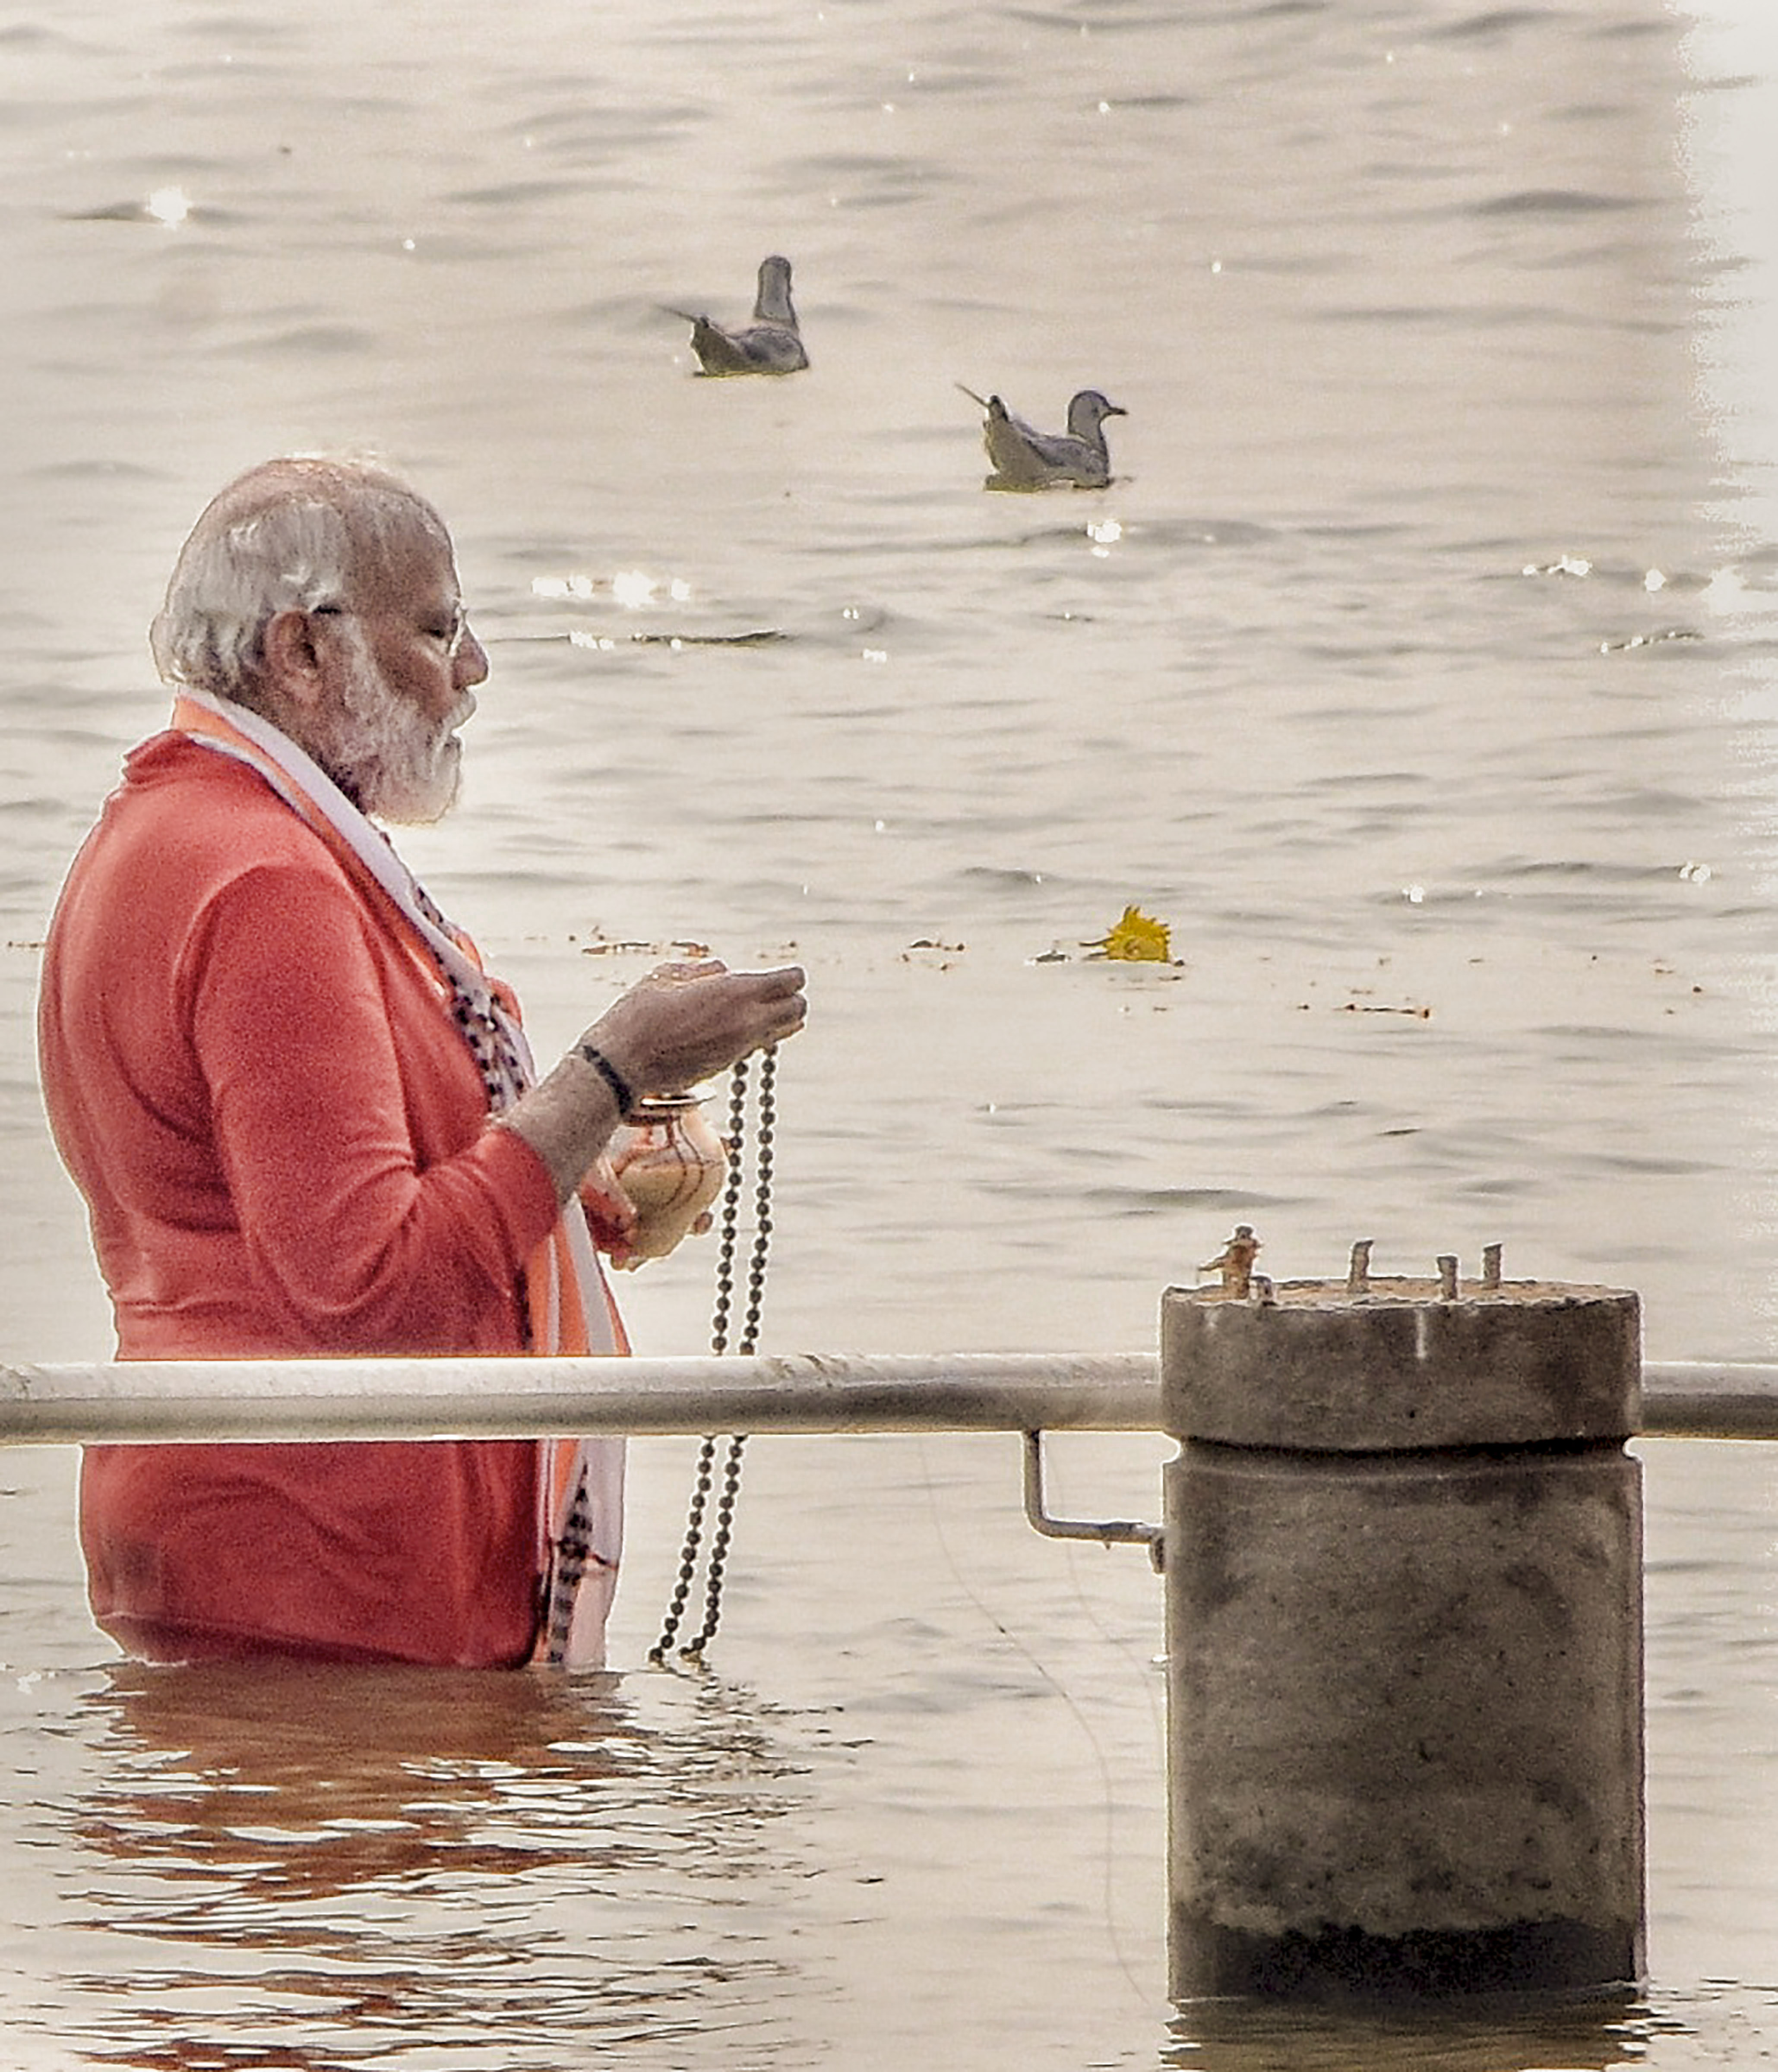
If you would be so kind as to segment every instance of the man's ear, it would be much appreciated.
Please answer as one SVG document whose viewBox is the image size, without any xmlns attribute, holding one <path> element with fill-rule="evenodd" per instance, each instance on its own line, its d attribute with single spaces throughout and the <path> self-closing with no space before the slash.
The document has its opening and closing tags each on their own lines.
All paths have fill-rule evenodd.
<svg viewBox="0 0 1778 2072">
<path fill-rule="evenodd" d="M 327 665 L 316 642 L 313 615 L 291 608 L 275 614 L 265 626 L 261 642 L 263 676 L 272 694 L 303 710 L 313 709 L 324 697 Z"/>
</svg>

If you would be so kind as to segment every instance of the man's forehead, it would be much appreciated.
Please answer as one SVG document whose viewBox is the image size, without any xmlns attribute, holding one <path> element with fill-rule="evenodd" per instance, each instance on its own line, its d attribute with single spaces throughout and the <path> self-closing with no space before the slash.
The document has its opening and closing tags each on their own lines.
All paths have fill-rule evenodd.
<svg viewBox="0 0 1778 2072">
<path fill-rule="evenodd" d="M 361 563 L 364 587 L 373 602 L 390 606 L 455 598 L 459 586 L 451 542 L 416 520 L 414 525 L 379 543 Z"/>
</svg>

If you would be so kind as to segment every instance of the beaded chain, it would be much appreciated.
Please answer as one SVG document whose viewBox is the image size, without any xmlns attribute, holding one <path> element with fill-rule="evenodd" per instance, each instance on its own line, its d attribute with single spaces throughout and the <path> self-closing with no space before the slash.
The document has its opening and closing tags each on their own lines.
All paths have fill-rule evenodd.
<svg viewBox="0 0 1778 2072">
<path fill-rule="evenodd" d="M 768 1046 L 761 1054 L 758 1087 L 758 1116 L 754 1141 L 754 1231 L 747 1272 L 747 1302 L 735 1350 L 738 1355 L 751 1355 L 755 1349 L 762 1313 L 765 1272 L 772 1228 L 771 1203 L 776 1120 L 776 1049 Z M 730 1161 L 722 1203 L 711 1350 L 719 1355 L 727 1353 L 733 1305 L 748 1079 L 748 1062 L 743 1058 L 732 1068 L 728 1123 Z M 747 1435 L 736 1435 L 728 1440 L 706 1571 L 703 1618 L 700 1630 L 679 1649 L 681 1658 L 699 1663 L 718 1627 Z M 677 1581 L 661 1635 L 648 1659 L 661 1664 L 677 1638 L 695 1577 L 714 1482 L 718 1439 L 712 1434 L 702 1441 Z"/>
</svg>

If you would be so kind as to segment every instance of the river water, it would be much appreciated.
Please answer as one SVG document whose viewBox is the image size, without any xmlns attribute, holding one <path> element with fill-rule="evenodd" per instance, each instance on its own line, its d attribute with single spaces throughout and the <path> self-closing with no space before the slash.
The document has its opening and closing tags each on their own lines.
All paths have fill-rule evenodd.
<svg viewBox="0 0 1778 2072">
<path fill-rule="evenodd" d="M 10 399 L 0 668 L 7 705 L 0 1119 L 10 1186 L 0 1293 L 9 1357 L 103 1358 L 109 1322 L 37 1104 L 29 1029 L 37 945 L 60 872 L 128 746 L 159 717 L 142 636 L 178 539 L 222 479 L 276 450 L 368 446 L 414 476 L 447 512 L 492 663 L 459 813 L 403 848 L 521 991 L 546 1055 L 666 944 L 809 964 L 814 1016 L 783 1061 L 765 1345 L 786 1350 L 1142 1349 L 1160 1294 L 1249 1220 L 1279 1276 L 1336 1273 L 1360 1236 L 1386 1272 L 1503 1243 L 1508 1272 L 1638 1289 L 1651 1357 L 1768 1357 L 1773 1344 L 1778 383 L 1773 383 L 1778 44 L 1764 0 L 1485 6 L 1478 0 L 1068 0 L 960 10 L 927 0 L 225 9 L 189 0 L 64 0 L 0 24 L 1 371 Z M 753 1444 L 723 1623 L 705 1675 L 646 1667 L 677 1562 L 690 1444 L 638 1445 L 631 1556 L 606 1679 L 156 1671 L 123 1664 L 84 1619 L 67 1450 L 19 1449 L 3 1464 L 0 2055 L 9 2066 L 548 2068 L 586 2065 L 1216 2068 L 1743 2066 L 1778 2055 L 1778 1449 L 1648 1442 L 1650 1975 L 1640 1998 L 1600 2008 L 1455 2009 L 1415 2029 L 1166 2005 L 1159 1586 L 1138 1555 L 1040 1542 L 1020 1519 L 1015 1441 L 930 1435 Z M 1109 394 L 1115 483 L 1103 493 L 986 494 L 977 412 L 959 382 L 1055 426 L 1076 388 Z M 740 316 L 767 252 L 791 255 L 812 368 L 783 383 L 700 381 L 671 305 Z M 1057 1443 L 1052 1502 L 1073 1515 L 1152 1515 L 1162 1444 L 1136 1436 Z M 625 1285 L 643 1350 L 706 1348 L 713 1264 L 706 1243 Z M 1171 925 L 1171 964 L 1113 964 L 1088 951 L 1130 902 Z"/>
</svg>

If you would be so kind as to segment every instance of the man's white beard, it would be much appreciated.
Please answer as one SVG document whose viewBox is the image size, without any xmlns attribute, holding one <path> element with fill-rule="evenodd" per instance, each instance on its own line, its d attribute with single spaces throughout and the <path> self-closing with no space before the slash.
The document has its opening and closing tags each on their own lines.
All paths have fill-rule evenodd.
<svg viewBox="0 0 1778 2072">
<path fill-rule="evenodd" d="M 347 619 L 340 628 L 348 654 L 343 705 L 316 746 L 316 758 L 365 814 L 400 824 L 424 824 L 438 820 L 456 801 L 461 782 L 461 745 L 452 730 L 474 709 L 472 700 L 442 725 L 434 723 L 414 705 L 393 692 L 360 627 Z"/>
</svg>

